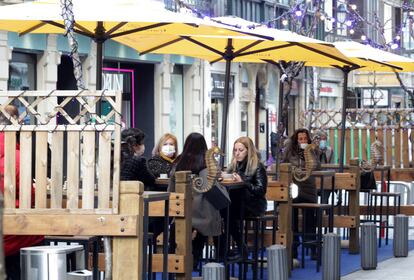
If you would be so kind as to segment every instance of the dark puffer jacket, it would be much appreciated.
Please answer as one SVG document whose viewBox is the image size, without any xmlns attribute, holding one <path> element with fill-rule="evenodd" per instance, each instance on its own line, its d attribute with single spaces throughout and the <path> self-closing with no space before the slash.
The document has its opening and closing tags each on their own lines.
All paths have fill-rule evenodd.
<svg viewBox="0 0 414 280">
<path fill-rule="evenodd" d="M 246 169 L 247 161 L 237 163 L 236 171 L 247 185 L 247 187 L 244 196 L 244 203 L 246 210 L 246 215 L 251 216 L 259 216 L 264 214 L 266 210 L 267 206 L 267 202 L 265 197 L 266 193 L 267 185 L 267 176 L 265 168 L 260 162 L 256 170 L 253 175 L 249 176 L 245 174 Z"/>
</svg>

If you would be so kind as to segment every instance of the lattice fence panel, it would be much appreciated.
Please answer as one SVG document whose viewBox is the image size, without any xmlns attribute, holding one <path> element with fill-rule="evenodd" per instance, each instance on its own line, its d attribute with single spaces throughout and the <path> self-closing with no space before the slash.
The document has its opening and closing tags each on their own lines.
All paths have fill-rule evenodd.
<svg viewBox="0 0 414 280">
<path fill-rule="evenodd" d="M 4 135 L 5 145 L 5 168 L 3 184 L 5 188 L 5 213 L 34 212 L 43 212 L 47 209 L 60 213 L 98 213 L 105 214 L 118 213 L 119 193 L 121 110 L 122 102 L 122 92 L 106 91 L 84 91 L 12 91 L 0 92 L 0 99 L 5 100 L 0 106 L 0 114 L 3 114 L 6 120 L 0 124 L 0 133 Z M 10 104 L 18 105 L 20 109 L 18 118 L 14 118 L 8 114 L 6 106 Z M 105 115 L 100 114 L 95 110 L 103 103 L 107 104 Z M 20 159 L 20 168 L 16 170 L 16 162 Z M 19 146 L 20 154 L 16 153 L 16 145 Z"/>
</svg>

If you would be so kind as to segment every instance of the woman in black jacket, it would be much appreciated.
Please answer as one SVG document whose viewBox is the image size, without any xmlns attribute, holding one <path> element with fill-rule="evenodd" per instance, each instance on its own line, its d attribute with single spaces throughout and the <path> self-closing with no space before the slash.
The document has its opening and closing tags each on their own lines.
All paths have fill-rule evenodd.
<svg viewBox="0 0 414 280">
<path fill-rule="evenodd" d="M 230 192 L 231 203 L 230 208 L 230 220 L 229 222 L 230 232 L 239 249 L 234 253 L 228 256 L 235 258 L 239 258 L 241 253 L 246 254 L 245 247 L 242 241 L 242 237 L 240 225 L 240 220 L 245 216 L 260 216 L 264 214 L 267 206 L 267 202 L 265 197 L 267 185 L 267 179 L 266 170 L 264 166 L 260 161 L 255 147 L 252 140 L 248 137 L 240 137 L 234 142 L 233 149 L 233 157 L 229 166 L 227 172 L 233 174 L 233 180 L 237 182 L 243 182 L 247 187 L 239 191 L 234 191 Z"/>
<path fill-rule="evenodd" d="M 149 171 L 147 167 L 147 163 L 146 159 L 142 156 L 145 150 L 144 139 L 145 135 L 140 129 L 136 128 L 129 128 L 122 131 L 121 136 L 122 141 L 121 152 L 121 170 L 120 179 L 126 181 L 141 181 L 144 185 L 146 190 L 151 190 L 153 187 L 155 182 L 155 178 Z"/>
</svg>

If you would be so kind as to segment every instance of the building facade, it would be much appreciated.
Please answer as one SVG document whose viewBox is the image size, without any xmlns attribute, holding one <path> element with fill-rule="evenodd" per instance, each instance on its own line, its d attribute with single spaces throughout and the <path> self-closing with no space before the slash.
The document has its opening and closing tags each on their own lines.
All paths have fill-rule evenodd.
<svg viewBox="0 0 414 280">
<path fill-rule="evenodd" d="M 176 134 L 181 149 L 186 136 L 192 132 L 199 132 L 204 135 L 209 145 L 220 145 L 223 104 L 224 63 L 210 64 L 202 60 L 173 55 L 138 55 L 136 51 L 112 41 L 106 41 L 104 47 L 103 88 L 122 90 L 124 95 L 123 120 L 126 126 L 134 126 L 143 129 L 147 135 L 147 156 L 161 134 L 168 132 Z M 0 63 L 9 67 L 2 67 L 0 73 L 0 89 L 31 90 L 76 89 L 67 39 L 60 35 L 25 35 L 21 37 L 14 33 L 0 32 Z M 261 152 L 263 160 L 268 157 L 270 132 L 276 131 L 277 117 L 279 109 L 280 72 L 277 67 L 267 64 L 233 63 L 231 70 L 231 93 L 229 105 L 227 155 L 231 154 L 232 142 L 240 136 L 250 136 Z M 313 68 L 311 76 L 308 71 L 303 71 L 293 82 L 289 105 L 290 131 L 302 125 L 299 121 L 299 114 L 308 108 L 310 92 L 315 94 L 315 108 L 338 108 L 342 102 L 342 89 L 343 75 L 341 71 L 333 69 Z M 291 11 L 292 4 L 300 2 L 296 0 L 200 0 L 186 2 L 207 16 L 234 15 L 251 21 L 268 23 L 277 28 L 288 28 L 292 26 L 283 22 L 284 16 Z M 354 71 L 350 75 L 350 86 L 359 100 L 354 106 L 373 106 L 367 96 L 372 96 L 372 90 L 383 100 L 375 106 L 402 107 L 407 106 L 407 98 L 392 73 L 366 73 Z M 401 9 L 401 1 L 363 0 L 352 1 L 348 0 L 349 4 L 355 3 L 365 18 L 373 15 L 369 12 L 375 10 L 383 22 L 391 25 L 385 35 L 391 40 L 398 34 L 402 37 L 399 51 L 411 56 L 414 44 L 408 27 L 404 29 L 401 24 L 411 17 L 410 11 Z M 86 87 L 90 89 L 96 88 L 96 43 L 85 37 L 77 36 Z M 314 37 L 331 41 L 351 38 L 361 41 L 361 34 L 357 32 L 350 34 L 350 29 L 339 23 L 334 24 L 330 21 L 321 20 Z M 344 1 L 324 0 L 324 16 L 340 18 L 344 13 Z M 168 9 L 179 11 L 177 3 L 172 0 L 161 0 Z M 403 79 L 411 88 L 412 74 L 403 74 Z M 379 37 L 374 30 L 367 30 L 366 34 L 374 39 Z M 3 0 L 0 4 L 23 2 L 16 0 Z M 74 107 L 73 114 L 78 112 Z M 391 23 L 385 20 L 391 18 Z"/>
</svg>

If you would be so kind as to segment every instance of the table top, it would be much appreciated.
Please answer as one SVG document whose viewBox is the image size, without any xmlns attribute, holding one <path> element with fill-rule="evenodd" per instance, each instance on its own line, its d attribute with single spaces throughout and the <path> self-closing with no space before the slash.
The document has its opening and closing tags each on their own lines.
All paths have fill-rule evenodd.
<svg viewBox="0 0 414 280">
<path fill-rule="evenodd" d="M 165 178 L 156 178 L 155 181 L 156 184 L 161 185 L 168 185 L 169 183 L 170 178 L 169 180 L 169 178 L 163 179 Z"/>
<path fill-rule="evenodd" d="M 247 186 L 245 182 L 240 182 L 234 181 L 231 179 L 225 179 L 221 181 L 221 184 L 227 188 L 229 190 L 245 188 Z"/>
<path fill-rule="evenodd" d="M 337 169 L 339 168 L 339 164 L 321 164 L 321 168 L 324 169 Z M 391 168 L 391 166 L 389 165 L 378 165 L 373 169 L 376 171 L 390 170 Z M 349 165 L 344 165 L 344 168 L 347 169 L 351 166 Z"/>
<path fill-rule="evenodd" d="M 335 176 L 335 173 L 337 173 L 333 170 L 314 170 L 313 172 L 312 170 L 311 176 L 318 176 L 327 177 L 331 177 Z"/>
<path fill-rule="evenodd" d="M 142 195 L 143 199 L 149 201 L 169 200 L 170 194 L 169 192 L 150 191 L 144 191 Z"/>
</svg>

